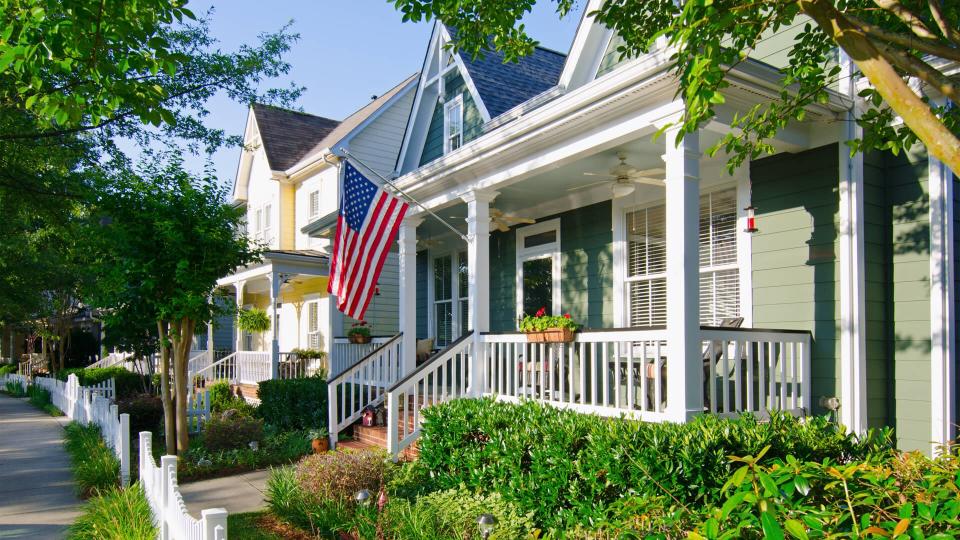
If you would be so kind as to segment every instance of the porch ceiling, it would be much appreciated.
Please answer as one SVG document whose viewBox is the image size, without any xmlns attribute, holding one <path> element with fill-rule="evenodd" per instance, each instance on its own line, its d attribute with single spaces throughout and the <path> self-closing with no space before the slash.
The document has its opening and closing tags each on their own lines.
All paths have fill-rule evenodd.
<svg viewBox="0 0 960 540">
<path fill-rule="evenodd" d="M 611 199 L 613 178 L 602 176 L 591 176 L 584 173 L 605 174 L 618 163 L 618 154 L 623 153 L 629 165 L 638 169 L 663 168 L 664 138 L 653 140 L 648 136 L 624 144 L 600 150 L 593 154 L 549 171 L 495 189 L 500 193 L 490 206 L 509 216 L 538 219 L 564 211 Z M 428 216 L 416 232 L 422 248 L 449 247 L 460 243 L 444 225 Z M 724 169 L 726 158 L 718 156 L 714 158 L 701 158 L 701 186 L 705 190 L 718 183 L 729 182 L 731 178 Z M 433 211 L 465 234 L 467 207 L 460 201 Z M 637 204 L 663 199 L 664 195 L 663 187 L 635 184 L 636 190 L 628 197 Z M 706 149 L 719 140 L 720 134 L 704 130 L 701 134 L 701 148 Z"/>
</svg>

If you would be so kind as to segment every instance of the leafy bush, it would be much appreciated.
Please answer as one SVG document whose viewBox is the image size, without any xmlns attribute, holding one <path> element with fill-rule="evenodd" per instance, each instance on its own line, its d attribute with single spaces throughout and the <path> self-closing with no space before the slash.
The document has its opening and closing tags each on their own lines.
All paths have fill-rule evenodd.
<svg viewBox="0 0 960 540">
<path fill-rule="evenodd" d="M 271 513 L 286 522 L 303 529 L 308 530 L 319 536 L 318 531 L 331 532 L 350 519 L 350 514 L 344 504 L 318 505 L 315 499 L 310 498 L 298 483 L 296 470 L 292 467 L 284 467 L 272 470 L 266 484 L 265 502 Z"/>
<path fill-rule="evenodd" d="M 199 442 L 191 444 L 190 448 L 178 461 L 178 477 L 182 482 L 242 472 L 277 465 L 287 465 L 312 452 L 309 439 L 304 431 L 278 432 L 265 427 L 264 438 L 256 451 L 247 446 L 231 450 L 211 451 Z"/>
<path fill-rule="evenodd" d="M 26 390 L 23 385 L 18 382 L 14 381 L 7 381 L 4 388 L 5 392 L 12 397 L 24 397 L 27 395 Z"/>
<path fill-rule="evenodd" d="M 259 385 L 258 396 L 261 401 L 255 413 L 266 422 L 265 423 L 281 430 L 299 430 L 323 427 L 327 427 L 327 385 L 325 379 L 318 377 L 261 381 Z"/>
<path fill-rule="evenodd" d="M 52 400 L 51 393 L 46 389 L 38 385 L 29 385 L 26 390 L 26 394 L 29 403 L 35 407 L 44 411 L 53 416 L 61 416 L 64 414 L 52 404 Z"/>
<path fill-rule="evenodd" d="M 7 375 L 7 374 L 16 373 L 18 370 L 18 365 L 14 363 L 15 364 L 0 364 L 0 376 Z"/>
<path fill-rule="evenodd" d="M 230 409 L 234 409 L 246 414 L 252 414 L 254 411 L 254 407 L 245 401 L 245 399 L 232 393 L 230 385 L 227 381 L 219 381 L 208 386 L 207 389 L 209 391 L 211 411 L 216 413 L 225 411 Z"/>
<path fill-rule="evenodd" d="M 157 538 L 157 530 L 153 525 L 150 506 L 140 485 L 136 483 L 127 489 L 110 488 L 88 502 L 83 508 L 83 512 L 69 528 L 66 536 L 68 540 L 152 540 Z"/>
<path fill-rule="evenodd" d="M 389 469 L 392 465 L 385 452 L 370 450 L 351 452 L 334 452 L 311 455 L 299 462 L 296 469 L 298 483 L 309 499 L 322 503 L 330 502 L 352 504 L 354 495 L 364 488 L 375 494 L 387 482 Z"/>
<path fill-rule="evenodd" d="M 429 470 L 418 461 L 399 463 L 391 473 L 387 485 L 387 490 L 390 497 L 406 499 L 412 501 L 418 497 L 437 490 Z"/>
<path fill-rule="evenodd" d="M 70 374 L 75 374 L 81 386 L 89 386 L 103 382 L 113 378 L 116 386 L 117 399 L 124 399 L 134 395 L 140 394 L 149 389 L 152 381 L 149 376 L 143 375 L 129 371 L 123 367 L 115 366 L 106 368 L 75 368 L 62 370 L 56 375 L 59 380 L 66 381 Z"/>
<path fill-rule="evenodd" d="M 473 491 L 496 490 L 524 511 L 532 511 L 538 524 L 557 529 L 604 518 L 608 505 L 625 496 L 656 497 L 667 493 L 684 504 L 701 505 L 716 502 L 731 468 L 728 455 L 754 455 L 769 445 L 768 457 L 784 459 L 790 454 L 805 462 L 830 459 L 840 463 L 890 453 L 890 431 L 875 433 L 860 440 L 845 434 L 824 418 L 799 419 L 777 414 L 764 424 L 749 416 L 729 421 L 705 414 L 686 424 L 654 424 L 584 415 L 531 402 L 516 404 L 473 399 L 453 401 L 425 409 L 419 449 L 421 463 L 430 470 L 440 488 L 456 488 L 462 485 Z"/>
<path fill-rule="evenodd" d="M 254 307 L 249 309 L 243 309 L 239 311 L 237 321 L 237 328 L 245 332 L 255 334 L 264 332 L 270 329 L 271 322 L 269 316 L 264 309 Z"/>
<path fill-rule="evenodd" d="M 117 401 L 119 413 L 126 413 L 130 415 L 130 431 L 131 435 L 146 431 L 156 432 L 160 429 L 164 414 L 163 403 L 160 397 L 149 394 L 132 394 Z"/>
<path fill-rule="evenodd" d="M 93 424 L 84 426 L 76 422 L 72 422 L 65 427 L 65 446 L 70 458 L 74 477 L 79 493 L 84 497 L 95 495 L 119 484 L 119 461 L 111 449 L 107 447 L 102 439 L 99 427 Z"/>
<path fill-rule="evenodd" d="M 401 500 L 390 501 L 386 506 L 384 518 L 388 528 L 396 538 L 452 538 L 461 539 L 478 537 L 477 517 L 489 512 L 497 518 L 497 525 L 490 537 L 491 539 L 510 540 L 524 538 L 536 528 L 530 514 L 523 514 L 515 504 L 506 501 L 497 493 L 487 495 L 475 494 L 464 489 L 451 489 L 428 494 L 411 503 Z"/>
<path fill-rule="evenodd" d="M 214 416 L 204 425 L 203 444 L 210 451 L 230 450 L 248 447 L 249 443 L 255 441 L 259 444 L 263 439 L 263 421 L 240 413 L 235 410 L 229 410 Z"/>
</svg>

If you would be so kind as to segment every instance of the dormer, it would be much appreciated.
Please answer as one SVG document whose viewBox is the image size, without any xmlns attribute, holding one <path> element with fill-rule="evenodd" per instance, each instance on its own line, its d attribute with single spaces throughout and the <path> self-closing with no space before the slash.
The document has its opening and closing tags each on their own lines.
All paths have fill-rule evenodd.
<svg viewBox="0 0 960 540">
<path fill-rule="evenodd" d="M 397 169 L 401 174 L 414 170 L 458 149 L 484 133 L 484 126 L 492 119 L 535 96 L 556 86 L 566 55 L 540 47 L 517 63 L 503 63 L 503 54 L 488 50 L 483 57 L 475 59 L 449 50 L 448 46 L 454 31 L 440 23 L 435 23 L 421 71 L 420 80 L 398 160 Z"/>
</svg>

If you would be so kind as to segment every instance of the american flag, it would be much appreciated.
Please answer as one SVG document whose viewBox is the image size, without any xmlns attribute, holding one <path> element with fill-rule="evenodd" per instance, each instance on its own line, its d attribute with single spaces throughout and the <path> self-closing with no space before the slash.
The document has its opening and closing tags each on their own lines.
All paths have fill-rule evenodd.
<svg viewBox="0 0 960 540">
<path fill-rule="evenodd" d="M 328 292 L 337 296 L 337 309 L 356 320 L 363 320 L 390 247 L 396 236 L 400 224 L 408 208 L 407 204 L 393 196 L 361 174 L 350 162 L 346 160 L 344 167 L 339 212 L 334 240 L 328 285 Z"/>
</svg>

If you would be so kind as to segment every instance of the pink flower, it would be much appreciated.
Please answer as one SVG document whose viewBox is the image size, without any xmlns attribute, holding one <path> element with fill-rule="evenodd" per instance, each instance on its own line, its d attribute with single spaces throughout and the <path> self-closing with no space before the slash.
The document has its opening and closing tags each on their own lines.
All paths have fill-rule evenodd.
<svg viewBox="0 0 960 540">
<path fill-rule="evenodd" d="M 545 315 L 546 313 L 545 307 L 541 307 L 536 313 L 537 318 L 538 317 L 541 317 Z"/>
<path fill-rule="evenodd" d="M 566 319 L 571 319 L 571 315 L 568 313 L 567 313 L 562 316 Z"/>
</svg>

